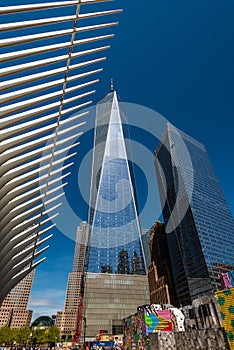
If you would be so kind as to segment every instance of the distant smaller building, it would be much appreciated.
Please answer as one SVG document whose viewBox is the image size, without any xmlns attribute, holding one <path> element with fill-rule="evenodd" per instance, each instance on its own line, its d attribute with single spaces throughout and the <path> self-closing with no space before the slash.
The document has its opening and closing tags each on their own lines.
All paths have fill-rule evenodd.
<svg viewBox="0 0 234 350">
<path fill-rule="evenodd" d="M 4 300 L 0 308 L 0 327 L 7 326 L 14 328 L 19 328 L 27 326 L 30 326 L 33 310 L 27 310 L 28 303 L 35 271 L 32 271 L 13 288 L 8 294 Z"/>
<path fill-rule="evenodd" d="M 150 302 L 153 304 L 168 304 L 177 305 L 177 300 L 174 286 L 172 278 L 170 259 L 168 249 L 166 232 L 165 231 L 165 225 L 160 222 L 156 222 L 151 229 L 150 240 L 150 247 L 151 263 L 148 269 L 148 276 L 150 295 Z"/>
<path fill-rule="evenodd" d="M 82 222 L 79 227 L 77 227 L 76 241 L 75 248 L 73 264 L 71 273 L 69 273 L 67 285 L 66 296 L 65 303 L 63 311 L 59 311 L 56 316 L 56 325 L 59 330 L 63 340 L 67 340 L 72 337 L 75 333 L 77 322 L 77 318 L 78 310 L 80 299 L 80 294 L 82 274 L 83 269 L 86 250 L 87 239 L 86 226 L 86 222 Z"/>
<path fill-rule="evenodd" d="M 32 330 L 34 328 L 45 329 L 50 327 L 54 325 L 54 323 L 53 319 L 48 316 L 41 316 L 39 317 L 35 320 L 34 321 L 31 326 Z"/>
</svg>

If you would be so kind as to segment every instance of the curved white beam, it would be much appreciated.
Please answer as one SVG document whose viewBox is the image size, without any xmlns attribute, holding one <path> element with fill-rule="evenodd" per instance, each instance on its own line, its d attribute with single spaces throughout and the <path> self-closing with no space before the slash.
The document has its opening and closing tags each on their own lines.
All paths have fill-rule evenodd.
<svg viewBox="0 0 234 350">
<path fill-rule="evenodd" d="M 13 186 L 10 190 L 8 187 L 8 192 L 6 192 L 5 191 L 4 196 L 0 197 L 2 198 L 0 204 L 0 210 L 8 203 L 14 198 L 20 195 L 21 194 L 26 192 L 35 187 L 39 187 L 39 183 L 42 183 L 55 175 L 60 172 L 63 173 L 65 172 L 63 171 L 72 165 L 70 164 L 67 165 L 52 171 L 51 172 L 50 174 L 47 173 L 28 182 L 21 184 L 17 187 Z M 6 185 L 4 189 L 6 191 Z"/>
<path fill-rule="evenodd" d="M 61 189 L 67 184 L 62 182 L 70 173 L 63 174 L 73 163 L 62 165 L 77 153 L 65 154 L 79 143 L 72 142 L 83 133 L 76 131 L 84 125 L 76 120 L 88 112 L 72 117 L 74 112 L 91 104 L 90 100 L 86 101 L 95 91 L 77 93 L 77 91 L 86 89 L 100 80 L 90 76 L 102 72 L 102 67 L 85 71 L 88 66 L 101 64 L 107 57 L 95 57 L 111 46 L 104 44 L 94 48 L 96 42 L 106 41 L 113 38 L 114 34 L 107 32 L 119 23 L 114 21 L 99 24 L 91 21 L 95 18 L 118 14 L 122 10 L 102 10 L 98 12 L 80 12 L 81 7 L 86 4 L 105 3 L 105 0 L 65 0 L 50 2 L 40 0 L 40 3 L 0 7 L 0 14 L 8 16 L 0 26 L 0 32 L 7 32 L 0 41 L 0 46 L 5 49 L 0 55 L 0 62 L 4 62 L 4 67 L 0 69 L 0 77 L 4 78 L 0 84 L 0 200 L 0 304 L 8 292 L 24 277 L 44 260 L 35 261 L 48 247 L 40 248 L 51 236 L 45 234 L 54 226 L 46 227 L 58 214 L 51 213 L 61 205 L 56 203 L 65 192 Z M 55 8 L 60 8 L 71 6 L 70 14 L 56 16 Z M 89 19 L 88 25 L 78 26 L 78 21 Z M 89 32 L 99 30 L 101 35 L 92 36 Z M 87 43 L 89 48 L 79 50 Z M 20 12 L 15 23 L 16 17 L 10 16 Z M 36 28 L 32 31 L 27 33 L 27 28 Z M 28 16 L 24 16 L 25 12 L 33 12 Z M 84 99 L 79 105 L 75 102 Z M 61 165 L 62 169 L 52 167 Z M 83 80 L 78 85 L 76 80 Z M 48 53 L 52 56 L 42 57 Z M 14 49 L 12 46 L 22 45 Z M 81 32 L 83 36 L 77 37 Z M 62 26 L 67 21 L 66 27 Z"/>
<path fill-rule="evenodd" d="M 49 52 L 56 50 L 59 50 L 70 47 L 70 42 L 64 42 L 66 43 L 62 43 L 54 45 L 48 45 L 38 48 L 38 47 L 17 51 L 15 51 L 3 54 L 0 54 L 0 62 L 8 62 L 11 60 L 13 60 L 26 57 Z M 106 35 L 77 40 L 74 42 L 74 46 L 96 42 L 96 41 L 109 39 L 115 37 L 113 36 L 115 35 L 111 34 L 110 35 Z"/>
<path fill-rule="evenodd" d="M 14 126 L 9 127 L 2 130 L 0 136 L 0 141 L 2 141 L 18 134 L 21 132 L 23 132 L 23 133 L 32 128 L 33 128 L 43 125 L 41 124 L 45 124 L 58 117 L 58 113 L 56 113 L 43 117 L 34 119 L 27 122 L 21 123 L 20 125 Z M 82 117 L 88 114 L 90 112 L 83 112 L 76 116 Z"/>
<path fill-rule="evenodd" d="M 100 24 L 82 27 L 77 28 L 73 29 L 62 30 L 58 31 L 46 32 L 38 34 L 29 35 L 11 38 L 8 38 L 0 40 L 0 47 L 6 47 L 30 42 L 34 42 L 38 40 L 46 39 L 71 34 L 75 31 L 77 33 L 102 29 L 118 25 L 118 22 L 112 22 L 110 23 Z"/>
<path fill-rule="evenodd" d="M 43 3 L 31 4 L 14 6 L 10 6 L 0 7 L 0 14 L 4 14 L 19 13 L 23 12 L 43 10 L 50 9 L 58 8 L 66 6 L 77 6 L 77 0 L 71 0 L 69 1 L 53 2 Z M 89 4 L 101 2 L 106 2 L 111 1 L 113 0 L 80 0 L 80 4 Z"/>
<path fill-rule="evenodd" d="M 33 190 L 31 190 L 18 196 L 6 204 L 4 208 L 6 214 L 4 217 L 4 212 L 2 209 L 3 215 L 0 219 L 0 230 L 6 230 L 7 226 L 11 224 L 15 226 L 20 222 L 24 221 L 30 216 L 43 209 L 43 203 L 35 207 L 37 203 L 42 201 L 44 197 L 44 194 L 39 195 L 41 196 L 33 197 L 42 191 L 43 189 L 47 189 L 47 187 L 51 185 L 52 181 L 49 182 L 37 187 Z M 53 179 L 53 183 L 59 182 L 71 174 L 68 173 L 54 180 Z"/>
<path fill-rule="evenodd" d="M 30 209 L 33 205 L 35 205 L 46 197 L 45 194 L 46 193 L 42 190 L 46 190 L 47 195 L 48 195 L 61 188 L 61 186 L 65 186 L 67 184 L 65 183 L 54 189 L 48 190 L 48 187 L 53 185 L 57 182 L 63 179 L 64 176 L 59 177 L 61 178 L 56 178 L 37 187 L 32 190 L 29 191 L 18 196 L 12 200 L 1 210 L 0 225 L 2 231 L 3 233 L 5 229 L 6 231 L 7 226 L 11 224 L 12 225 L 11 221 L 9 221 L 5 226 L 5 220 L 7 214 L 11 220 L 12 216 L 14 217 L 11 212 L 15 212 L 15 217 L 26 210 Z M 17 226 L 16 224 L 12 227 Z"/>
</svg>

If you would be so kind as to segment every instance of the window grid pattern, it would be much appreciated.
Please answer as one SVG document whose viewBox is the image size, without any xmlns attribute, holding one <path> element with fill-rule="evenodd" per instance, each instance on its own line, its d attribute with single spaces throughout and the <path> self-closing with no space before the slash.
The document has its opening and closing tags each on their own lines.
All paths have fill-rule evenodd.
<svg viewBox="0 0 234 350">
<path fill-rule="evenodd" d="M 136 206 L 132 179 L 128 163 L 122 125 L 116 93 L 114 92 L 107 95 L 97 106 L 97 114 L 94 149 L 90 204 L 89 220 L 91 232 L 90 245 L 90 251 L 88 267 L 88 272 L 104 272 L 126 274 L 145 274 L 145 263 L 141 240 L 140 227 Z"/>
<path fill-rule="evenodd" d="M 156 151 L 155 156 L 156 171 L 157 175 L 162 203 L 163 199 L 162 188 L 166 189 L 166 202 L 163 209 L 164 221 L 167 225 L 174 208 L 179 224 L 172 232 L 167 235 L 174 278 L 179 302 L 185 305 L 195 298 L 212 289 L 209 279 L 216 290 L 220 285 L 218 281 L 218 273 L 234 268 L 234 258 L 232 246 L 234 230 L 233 218 L 207 154 L 205 147 L 170 124 L 168 124 L 166 133 Z M 183 204 L 187 204 L 187 209 L 180 221 L 180 211 Z"/>
</svg>

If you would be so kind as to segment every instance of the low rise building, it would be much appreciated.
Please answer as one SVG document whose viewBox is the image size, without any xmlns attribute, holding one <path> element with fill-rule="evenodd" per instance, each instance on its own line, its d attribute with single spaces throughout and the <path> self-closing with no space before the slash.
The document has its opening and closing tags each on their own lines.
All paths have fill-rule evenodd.
<svg viewBox="0 0 234 350">
<path fill-rule="evenodd" d="M 30 326 L 33 310 L 27 310 L 28 303 L 35 271 L 31 271 L 28 275 L 15 286 L 8 294 L 4 300 L 0 308 L 0 327 L 7 326 L 14 328 L 20 328 L 26 326 Z"/>
</svg>

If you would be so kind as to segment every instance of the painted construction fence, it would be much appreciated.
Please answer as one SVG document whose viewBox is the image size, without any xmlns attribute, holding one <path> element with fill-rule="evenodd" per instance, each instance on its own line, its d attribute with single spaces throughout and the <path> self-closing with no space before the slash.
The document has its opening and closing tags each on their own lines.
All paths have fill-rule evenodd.
<svg viewBox="0 0 234 350">
<path fill-rule="evenodd" d="M 224 327 L 229 344 L 231 350 L 234 350 L 234 287 L 223 290 L 217 291 L 215 294 L 221 314 L 221 315 L 223 322 Z"/>
<path fill-rule="evenodd" d="M 123 346 L 125 350 L 150 350 L 149 339 L 149 335 L 153 333 L 162 332 L 184 331 L 184 316 L 180 310 L 172 307 L 167 309 L 162 309 L 161 305 L 154 304 L 150 305 L 145 305 L 138 308 L 136 314 L 132 315 L 128 317 L 123 320 L 124 324 L 124 329 Z"/>
</svg>

